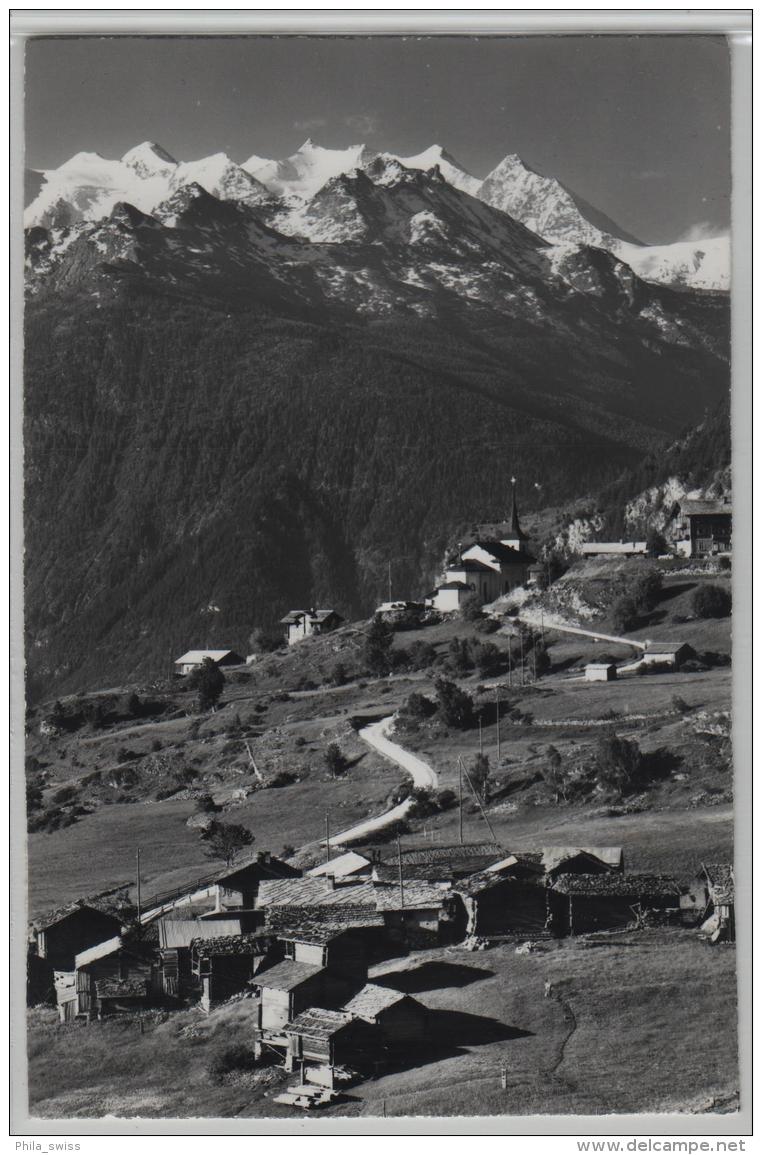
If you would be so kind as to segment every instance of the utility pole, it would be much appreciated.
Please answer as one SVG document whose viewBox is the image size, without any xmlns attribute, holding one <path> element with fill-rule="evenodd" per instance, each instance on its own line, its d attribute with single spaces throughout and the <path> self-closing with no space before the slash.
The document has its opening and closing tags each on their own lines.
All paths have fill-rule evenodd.
<svg viewBox="0 0 762 1155">
<path fill-rule="evenodd" d="M 482 754 L 483 752 L 483 745 L 482 722 L 481 711 L 478 718 L 479 734 L 479 753 Z"/>
<path fill-rule="evenodd" d="M 499 687 L 495 687 L 496 705 L 496 734 L 497 756 L 497 766 L 499 769 L 501 757 L 500 736 L 500 710 Z"/>
<path fill-rule="evenodd" d="M 524 635 L 520 628 L 519 634 L 520 640 L 521 671 L 521 685 L 524 686 L 525 684 L 524 653 Z"/>
<path fill-rule="evenodd" d="M 399 892 L 400 898 L 400 908 L 404 910 L 404 897 L 403 874 L 400 837 L 398 834 L 397 837 L 398 867 Z"/>
<path fill-rule="evenodd" d="M 327 811 L 325 817 L 325 833 L 326 855 L 326 862 L 330 862 L 330 838 L 329 815 Z"/>
<path fill-rule="evenodd" d="M 463 844 L 463 766 L 462 758 L 459 756 L 458 761 L 459 777 L 458 775 L 459 791 L 459 840 L 460 844 Z"/>
<path fill-rule="evenodd" d="M 141 851 L 139 847 L 136 851 L 136 864 L 137 886 L 137 912 L 138 920 L 140 923 L 142 914 L 141 891 L 141 876 L 140 867 Z"/>
<path fill-rule="evenodd" d="M 388 567 L 388 599 L 391 604 L 392 601 L 392 580 L 391 567 L 391 563 L 389 560 Z"/>
<path fill-rule="evenodd" d="M 541 634 L 543 645 L 545 641 L 544 632 L 544 613 L 541 607 Z"/>
<path fill-rule="evenodd" d="M 508 667 L 509 681 L 509 685 L 511 688 L 513 684 L 512 679 L 513 674 L 512 653 L 512 649 L 511 645 L 512 641 L 512 634 L 509 639 L 508 654 Z"/>
</svg>

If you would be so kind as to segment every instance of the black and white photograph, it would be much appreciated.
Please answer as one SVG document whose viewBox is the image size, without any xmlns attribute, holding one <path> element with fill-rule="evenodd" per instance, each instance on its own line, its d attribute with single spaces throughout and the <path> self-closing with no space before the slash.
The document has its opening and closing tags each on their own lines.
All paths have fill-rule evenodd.
<svg viewBox="0 0 762 1155">
<path fill-rule="evenodd" d="M 733 612 L 749 528 L 733 516 L 735 352 L 731 355 L 732 50 L 722 33 L 623 33 L 551 35 L 31 35 L 23 46 L 23 119 L 23 609 L 20 785 L 27 815 L 19 934 L 26 958 L 26 1113 L 41 1124 L 176 1120 L 342 1124 L 538 1117 L 675 1116 L 730 1133 L 741 1108 L 736 939 L 749 932 L 736 884 L 735 782 L 751 768 L 734 764 Z"/>
</svg>

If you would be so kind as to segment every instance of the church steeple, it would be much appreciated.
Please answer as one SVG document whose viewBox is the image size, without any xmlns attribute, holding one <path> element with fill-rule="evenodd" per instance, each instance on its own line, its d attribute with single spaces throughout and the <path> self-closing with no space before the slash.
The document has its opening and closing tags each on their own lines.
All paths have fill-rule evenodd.
<svg viewBox="0 0 762 1155">
<path fill-rule="evenodd" d="M 511 501 L 510 530 L 507 536 L 502 539 L 502 543 L 510 547 L 521 551 L 528 539 L 527 536 L 521 528 L 519 518 L 516 494 L 516 477 L 511 477 Z"/>
</svg>

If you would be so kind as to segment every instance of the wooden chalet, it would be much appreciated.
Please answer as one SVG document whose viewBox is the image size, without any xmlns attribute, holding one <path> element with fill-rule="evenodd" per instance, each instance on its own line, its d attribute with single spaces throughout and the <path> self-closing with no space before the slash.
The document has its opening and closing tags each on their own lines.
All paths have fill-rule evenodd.
<svg viewBox="0 0 762 1155">
<path fill-rule="evenodd" d="M 244 864 L 234 865 L 222 871 L 216 876 L 211 891 L 217 910 L 236 912 L 254 909 L 261 884 L 282 879 L 295 879 L 301 877 L 301 871 L 266 851 L 258 852 L 254 859 Z"/>
<path fill-rule="evenodd" d="M 543 876 L 536 870 L 523 868 L 517 863 L 516 872 L 507 875 L 481 872 L 468 879 L 459 881 L 455 886 L 464 904 L 466 919 L 465 936 L 492 940 L 517 936 L 539 938 L 549 935 L 547 887 Z"/>
<path fill-rule="evenodd" d="M 370 982 L 343 1006 L 345 1012 L 368 1023 L 377 1028 L 386 1047 L 390 1049 L 420 1046 L 426 1035 L 428 1024 L 428 1012 L 425 1006 L 409 995 Z"/>
<path fill-rule="evenodd" d="M 76 955 L 92 947 L 118 936 L 122 928 L 122 919 L 85 901 L 81 900 L 51 912 L 43 918 L 33 923 L 32 929 L 38 957 L 46 960 L 53 971 L 73 971 Z"/>
<path fill-rule="evenodd" d="M 215 1003 L 221 1002 L 248 989 L 259 973 L 282 957 L 282 949 L 272 936 L 257 934 L 234 934 L 212 937 L 202 937 L 194 939 L 191 944 L 191 970 L 200 990 L 200 1002 L 202 1009 L 208 1012 Z"/>
<path fill-rule="evenodd" d="M 556 879 L 548 891 L 550 925 L 555 933 L 572 935 L 626 926 L 647 912 L 678 912 L 680 893 L 675 880 L 670 877 L 646 874 L 625 875 L 614 872 L 597 874 L 564 874 Z"/>
<path fill-rule="evenodd" d="M 695 926 L 700 926 L 701 930 L 712 942 L 735 941 L 735 907 L 734 868 L 732 863 L 708 863 L 702 865 L 699 872 L 680 897 L 680 906 L 682 921 Z"/>
<path fill-rule="evenodd" d="M 310 1007 L 299 1014 L 286 1025 L 286 1070 L 301 1070 L 303 1080 L 333 1089 L 338 1068 L 362 1072 L 373 1070 L 381 1059 L 383 1044 L 378 1030 L 364 1019 L 354 1017 L 341 1011 L 319 1007 Z"/>
<path fill-rule="evenodd" d="M 259 996 L 257 1027 L 271 1042 L 280 1038 L 285 1046 L 284 1027 L 310 1006 L 322 1004 L 324 997 L 326 972 L 323 967 L 287 959 L 259 973 L 251 984 Z"/>
<path fill-rule="evenodd" d="M 341 907 L 338 912 L 332 907 L 314 907 L 301 910 L 290 908 L 272 908 L 267 912 L 265 929 L 283 944 L 285 956 L 294 960 L 324 967 L 338 974 L 365 979 L 369 963 L 386 956 L 387 935 L 383 914 L 363 908 Z"/>
</svg>

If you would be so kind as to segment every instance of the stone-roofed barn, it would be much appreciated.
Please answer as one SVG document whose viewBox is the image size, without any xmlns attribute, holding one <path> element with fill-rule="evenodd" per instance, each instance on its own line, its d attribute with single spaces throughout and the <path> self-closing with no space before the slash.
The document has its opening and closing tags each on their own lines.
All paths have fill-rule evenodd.
<svg viewBox="0 0 762 1155">
<path fill-rule="evenodd" d="M 353 1016 L 362 1019 L 379 1030 L 386 1046 L 391 1048 L 419 1046 L 425 1038 L 428 1022 L 428 1009 L 410 995 L 373 983 L 367 983 L 344 1007 L 344 1011 Z"/>
<path fill-rule="evenodd" d="M 556 879 L 548 891 L 554 931 L 558 933 L 579 934 L 597 930 L 625 926 L 634 921 L 639 911 L 678 911 L 680 903 L 680 891 L 674 879 L 668 876 L 647 874 L 621 874 L 617 872 L 584 875 L 566 874 Z"/>
</svg>

